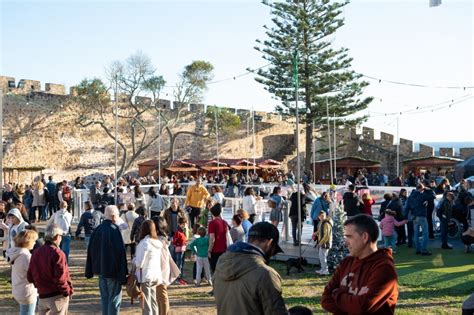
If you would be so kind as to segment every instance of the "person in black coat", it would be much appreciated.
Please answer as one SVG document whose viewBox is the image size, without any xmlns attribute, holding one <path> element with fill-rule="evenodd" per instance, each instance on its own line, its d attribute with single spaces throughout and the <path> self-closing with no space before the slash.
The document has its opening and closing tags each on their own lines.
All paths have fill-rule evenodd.
<svg viewBox="0 0 474 315">
<path fill-rule="evenodd" d="M 344 211 L 345 211 L 348 217 L 353 216 L 354 216 L 360 213 L 360 208 L 362 204 L 361 200 L 360 200 L 358 195 L 354 192 L 355 190 L 355 186 L 353 185 L 349 185 L 348 187 L 348 191 L 344 193 L 343 198 Z"/>
<path fill-rule="evenodd" d="M 298 220 L 298 193 L 294 192 L 290 197 L 291 205 L 289 213 L 289 216 L 291 220 L 292 225 L 292 229 L 293 245 L 298 247 L 299 243 Z M 306 220 L 305 199 L 305 195 L 304 190 L 300 188 L 301 211 L 301 229 L 302 229 L 305 218 Z"/>
<path fill-rule="evenodd" d="M 117 206 L 111 205 L 105 208 L 105 219 L 92 233 L 88 247 L 85 274 L 86 278 L 92 278 L 94 274 L 99 276 L 99 287 L 101 296 L 102 314 L 119 314 L 120 308 L 122 285 L 126 284 L 128 272 L 125 246 L 122 237 L 118 224 L 119 220 L 119 212 Z"/>
</svg>

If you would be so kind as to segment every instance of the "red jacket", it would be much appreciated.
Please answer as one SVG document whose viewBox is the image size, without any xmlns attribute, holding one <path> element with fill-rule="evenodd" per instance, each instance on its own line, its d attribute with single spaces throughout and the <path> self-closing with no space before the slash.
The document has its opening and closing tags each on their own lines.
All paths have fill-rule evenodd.
<svg viewBox="0 0 474 315">
<path fill-rule="evenodd" d="M 364 199 L 363 202 L 363 213 L 368 215 L 373 216 L 371 208 L 375 201 L 372 197 L 371 199 Z"/>
<path fill-rule="evenodd" d="M 328 312 L 336 314 L 394 314 L 396 305 L 398 298 L 398 278 L 390 249 L 380 249 L 364 259 L 359 259 L 351 256 L 344 259 L 337 268 L 333 276 L 325 288 L 321 302 L 322 307 Z"/>
<path fill-rule="evenodd" d="M 177 229 L 174 234 L 173 237 L 172 244 L 177 247 L 181 247 L 186 245 L 187 241 L 187 239 L 184 233 L 178 229 Z"/>
<path fill-rule="evenodd" d="M 35 250 L 31 258 L 27 274 L 27 278 L 29 282 L 34 284 L 38 291 L 40 298 L 47 298 L 59 295 L 65 296 L 69 296 L 73 294 L 73 289 L 65 255 L 56 245 L 48 241 L 42 246 Z"/>
</svg>

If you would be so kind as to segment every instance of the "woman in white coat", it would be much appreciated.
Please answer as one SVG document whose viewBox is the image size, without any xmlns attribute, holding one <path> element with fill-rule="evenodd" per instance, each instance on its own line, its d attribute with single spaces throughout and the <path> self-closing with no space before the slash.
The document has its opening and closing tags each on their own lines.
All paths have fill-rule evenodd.
<svg viewBox="0 0 474 315">
<path fill-rule="evenodd" d="M 162 271 L 163 283 L 157 286 L 156 292 L 160 315 L 168 315 L 170 309 L 167 288 L 171 283 L 173 283 L 180 274 L 180 270 L 172 258 L 169 249 L 168 235 L 167 222 L 165 218 L 160 216 L 154 216 L 152 219 L 155 224 L 157 234 L 158 238 L 163 244 L 161 259 L 161 265 Z"/>
<path fill-rule="evenodd" d="M 30 249 L 32 250 L 38 237 L 37 231 L 32 230 L 22 230 L 14 239 L 15 246 L 8 249 L 7 254 L 10 260 L 10 264 L 12 265 L 12 294 L 14 298 L 20 305 L 20 315 L 34 315 L 38 296 L 37 291 L 33 284 L 28 282 L 27 277 L 27 273 L 31 257 Z"/>
<path fill-rule="evenodd" d="M 136 272 L 135 273 L 138 281 L 141 285 L 141 289 L 143 293 L 144 301 L 142 314 L 148 315 L 159 314 L 159 309 L 156 294 L 156 288 L 163 283 L 163 279 L 161 261 L 163 243 L 158 239 L 155 224 L 150 220 L 145 220 L 141 225 L 139 237 L 139 243 L 136 249 L 136 255 L 133 262 L 136 268 Z"/>
</svg>

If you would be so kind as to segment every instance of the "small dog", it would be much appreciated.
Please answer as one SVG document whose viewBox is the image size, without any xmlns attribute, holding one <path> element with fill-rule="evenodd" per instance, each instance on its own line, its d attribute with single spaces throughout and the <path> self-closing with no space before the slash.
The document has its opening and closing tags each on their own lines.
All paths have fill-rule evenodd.
<svg viewBox="0 0 474 315">
<path fill-rule="evenodd" d="M 304 271 L 304 270 L 302 266 L 306 266 L 308 265 L 307 260 L 303 257 L 299 257 L 297 258 L 289 258 L 286 262 L 287 271 L 287 275 L 291 274 L 290 273 L 291 268 L 296 267 L 299 273 L 300 272 Z"/>
</svg>

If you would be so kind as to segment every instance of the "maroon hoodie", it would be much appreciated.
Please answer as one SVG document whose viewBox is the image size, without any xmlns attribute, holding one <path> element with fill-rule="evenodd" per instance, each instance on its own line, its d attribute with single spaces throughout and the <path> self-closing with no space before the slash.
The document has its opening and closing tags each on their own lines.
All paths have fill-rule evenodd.
<svg viewBox="0 0 474 315">
<path fill-rule="evenodd" d="M 47 298 L 59 295 L 65 296 L 69 296 L 73 294 L 73 290 L 65 255 L 55 244 L 47 240 L 44 245 L 35 250 L 31 258 L 27 274 L 27 278 L 29 282 L 34 284 L 38 291 L 40 298 Z"/>
<path fill-rule="evenodd" d="M 351 256 L 345 258 L 337 268 L 333 276 L 325 288 L 322 298 L 321 305 L 328 312 L 336 314 L 394 314 L 398 296 L 398 278 L 394 264 L 391 249 L 380 249 L 362 260 Z"/>
</svg>

